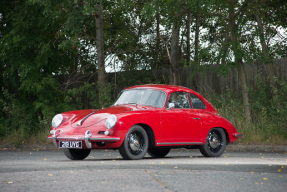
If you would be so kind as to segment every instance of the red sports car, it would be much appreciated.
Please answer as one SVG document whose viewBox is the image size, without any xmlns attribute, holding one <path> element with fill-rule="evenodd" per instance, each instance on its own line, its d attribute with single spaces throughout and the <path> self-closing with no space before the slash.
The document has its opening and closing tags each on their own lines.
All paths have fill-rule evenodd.
<svg viewBox="0 0 287 192">
<path fill-rule="evenodd" d="M 129 160 L 142 159 L 146 153 L 153 157 L 163 157 L 167 155 L 171 148 L 179 148 L 181 147 L 190 149 L 197 148 L 206 157 L 217 157 L 222 155 L 227 144 L 235 141 L 242 136 L 229 121 L 220 116 L 213 106 L 199 94 L 192 90 L 181 86 L 161 85 L 140 85 L 124 89 L 120 94 L 117 100 L 111 107 L 98 110 L 94 109 L 71 111 L 58 114 L 53 118 L 51 134 L 48 139 L 53 141 L 55 146 L 63 149 L 65 155 L 72 160 L 81 160 L 87 157 L 92 149 L 118 149 L 122 157 Z"/>
</svg>

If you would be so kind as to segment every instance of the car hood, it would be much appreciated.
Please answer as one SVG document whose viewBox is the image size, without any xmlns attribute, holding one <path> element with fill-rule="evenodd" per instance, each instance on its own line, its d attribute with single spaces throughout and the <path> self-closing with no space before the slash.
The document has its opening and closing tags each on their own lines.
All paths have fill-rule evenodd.
<svg viewBox="0 0 287 192">
<path fill-rule="evenodd" d="M 99 110 L 90 110 L 74 111 L 76 112 L 70 122 L 71 122 L 71 126 L 75 128 L 83 128 L 91 126 L 101 121 L 106 119 L 109 115 L 113 114 L 117 115 L 117 114 L 140 110 L 157 109 L 157 108 L 145 106 L 128 104 L 126 105 L 115 105 L 108 108 L 103 109 Z M 79 123 L 82 121 L 81 126 Z"/>
</svg>

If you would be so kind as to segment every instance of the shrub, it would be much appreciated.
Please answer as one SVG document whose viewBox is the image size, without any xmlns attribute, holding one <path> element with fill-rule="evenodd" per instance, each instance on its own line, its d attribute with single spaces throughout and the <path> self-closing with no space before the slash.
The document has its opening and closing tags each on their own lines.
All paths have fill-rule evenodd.
<svg viewBox="0 0 287 192">
<path fill-rule="evenodd" d="M 42 135 L 45 131 L 47 136 L 51 127 L 51 119 L 58 113 L 79 109 L 96 108 L 100 108 L 99 104 L 98 89 L 97 83 L 85 83 L 77 88 L 68 89 L 66 91 L 58 89 L 59 85 L 56 79 L 49 77 L 43 79 L 40 83 L 30 84 L 30 89 L 25 90 L 26 95 L 30 94 L 29 102 L 27 98 L 16 98 L 15 94 L 10 94 L 9 91 L 2 88 L 3 95 L 3 99 L 0 99 L 0 106 L 4 106 L 2 108 L 1 114 L 3 114 L 0 119 L 1 120 L 0 127 L 0 137 L 8 137 L 12 136 L 16 138 L 16 140 L 22 140 L 26 138 L 32 137 L 38 134 Z M 110 106 L 113 102 L 111 95 L 113 88 L 111 84 L 107 83 L 104 87 L 104 107 Z"/>
<path fill-rule="evenodd" d="M 219 114 L 229 120 L 237 129 L 237 131 L 242 132 L 244 136 L 239 141 L 244 143 L 277 144 L 281 144 L 286 143 L 287 133 L 287 82 L 283 82 L 277 81 L 277 95 L 272 94 L 274 93 L 269 86 L 268 82 L 264 81 L 260 78 L 256 78 L 257 87 L 249 90 L 250 102 L 250 106 L 252 114 L 252 121 L 247 121 L 244 111 L 244 106 L 241 94 L 237 94 L 230 92 L 225 93 L 227 94 L 219 95 L 215 94 L 211 95 L 206 95 L 206 97 L 213 105 L 217 110 Z"/>
</svg>

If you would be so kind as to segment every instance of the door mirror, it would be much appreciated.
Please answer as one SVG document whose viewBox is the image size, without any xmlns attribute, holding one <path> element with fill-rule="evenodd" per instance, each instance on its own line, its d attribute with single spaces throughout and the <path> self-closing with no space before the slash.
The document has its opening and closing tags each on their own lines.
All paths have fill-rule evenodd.
<svg viewBox="0 0 287 192">
<path fill-rule="evenodd" d="M 169 103 L 168 106 L 167 110 L 168 109 L 169 110 L 175 107 L 175 104 L 173 103 Z"/>
</svg>

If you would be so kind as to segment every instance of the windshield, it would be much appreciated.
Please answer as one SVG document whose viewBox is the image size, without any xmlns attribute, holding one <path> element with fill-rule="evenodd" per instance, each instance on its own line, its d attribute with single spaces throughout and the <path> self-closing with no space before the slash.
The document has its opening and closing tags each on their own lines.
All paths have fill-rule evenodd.
<svg viewBox="0 0 287 192">
<path fill-rule="evenodd" d="M 137 104 L 151 106 L 160 108 L 164 106 L 166 99 L 166 95 L 164 92 L 156 90 L 144 89 L 133 89 L 131 90 L 127 90 L 122 92 L 115 104 L 115 105 L 122 104 Z"/>
</svg>

